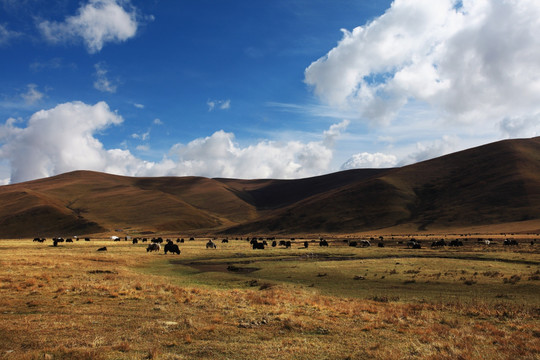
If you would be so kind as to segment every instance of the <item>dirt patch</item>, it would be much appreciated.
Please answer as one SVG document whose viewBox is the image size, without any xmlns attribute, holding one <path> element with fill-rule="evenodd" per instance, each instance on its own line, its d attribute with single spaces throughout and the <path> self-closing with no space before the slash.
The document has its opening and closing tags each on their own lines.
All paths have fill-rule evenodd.
<svg viewBox="0 0 540 360">
<path fill-rule="evenodd" d="M 261 269 L 258 268 L 252 267 L 239 267 L 233 264 L 227 266 L 227 271 L 231 272 L 242 273 L 250 273 Z"/>
</svg>

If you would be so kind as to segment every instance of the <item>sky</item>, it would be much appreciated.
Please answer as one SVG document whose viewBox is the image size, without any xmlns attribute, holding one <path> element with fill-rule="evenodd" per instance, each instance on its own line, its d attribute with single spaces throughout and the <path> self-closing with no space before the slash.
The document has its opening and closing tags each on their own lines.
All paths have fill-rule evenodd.
<svg viewBox="0 0 540 360">
<path fill-rule="evenodd" d="M 295 179 L 355 168 L 381 168 L 403 166 L 502 139 L 532 137 L 540 135 L 540 2 L 536 0 L 333 0 L 49 0 L 0 0 L 0 184 L 16 183 L 77 170 L 92 170 L 128 176 L 200 176 L 250 179 L 261 178 Z"/>
</svg>

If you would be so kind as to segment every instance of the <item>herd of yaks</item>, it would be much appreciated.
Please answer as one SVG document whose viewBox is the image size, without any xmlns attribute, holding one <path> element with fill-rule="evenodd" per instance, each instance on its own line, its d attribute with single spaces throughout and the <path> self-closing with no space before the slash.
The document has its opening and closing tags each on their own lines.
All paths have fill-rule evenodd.
<svg viewBox="0 0 540 360">
<path fill-rule="evenodd" d="M 131 240 L 134 245 L 140 242 L 150 242 L 146 249 L 147 252 L 160 252 L 162 247 L 161 244 L 165 242 L 163 247 L 164 253 L 179 254 L 181 253 L 178 243 L 184 243 L 184 239 L 176 238 L 176 244 L 170 239 L 163 240 L 161 237 L 149 239 L 145 238 L 134 238 L 124 237 L 125 241 Z M 264 249 L 268 246 L 274 247 L 279 246 L 290 249 L 295 239 L 276 241 L 275 237 L 266 238 L 256 237 L 251 238 L 247 237 L 246 239 L 254 250 L 259 249 Z M 443 239 L 431 242 L 431 248 L 438 248 L 446 246 L 456 247 L 460 247 L 464 245 L 462 240 L 456 239 L 449 241 Z M 369 240 L 342 240 L 351 247 L 370 247 L 374 237 Z M 56 237 L 52 238 L 55 248 L 60 242 L 73 243 L 73 240 L 79 241 L 79 237 L 75 236 L 71 238 Z M 406 243 L 406 247 L 412 249 L 422 249 L 421 241 L 412 238 Z M 505 239 L 502 245 L 509 246 L 515 246 L 520 244 L 514 239 Z M 206 249 L 217 249 L 215 238 L 209 240 L 206 244 Z M 486 239 L 478 238 L 476 242 L 486 245 L 494 244 L 493 239 Z M 326 239 L 320 238 L 318 243 L 320 247 L 327 247 L 330 245 Z M 378 247 L 384 247 L 385 244 L 381 235 L 377 244 Z M 300 248 L 309 248 L 309 241 L 303 241 Z M 32 241 L 42 243 L 47 240 L 43 238 L 37 237 Z M 112 236 L 110 240 L 117 241 L 122 241 L 118 236 Z M 101 247 L 96 251 L 107 251 L 107 247 Z M 229 242 L 227 237 L 220 242 L 225 243 Z M 90 237 L 85 237 L 83 241 L 90 241 Z M 398 241 L 397 244 L 403 244 L 403 241 Z M 192 241 L 196 239 L 192 237 L 188 239 Z M 534 245 L 535 241 L 531 240 L 531 245 Z"/>
</svg>

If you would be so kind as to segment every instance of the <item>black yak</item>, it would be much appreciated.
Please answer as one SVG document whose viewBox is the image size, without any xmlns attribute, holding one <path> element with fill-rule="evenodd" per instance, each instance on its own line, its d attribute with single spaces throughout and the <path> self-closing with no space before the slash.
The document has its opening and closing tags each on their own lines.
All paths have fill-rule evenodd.
<svg viewBox="0 0 540 360">
<path fill-rule="evenodd" d="M 148 252 L 156 251 L 159 252 L 161 248 L 160 244 L 156 243 L 152 243 L 150 244 L 149 244 L 146 250 Z"/>
<path fill-rule="evenodd" d="M 164 246 L 164 253 L 167 254 L 167 252 L 175 253 L 179 255 L 180 254 L 180 250 L 178 246 L 179 245 L 173 244 L 171 241 Z"/>
</svg>

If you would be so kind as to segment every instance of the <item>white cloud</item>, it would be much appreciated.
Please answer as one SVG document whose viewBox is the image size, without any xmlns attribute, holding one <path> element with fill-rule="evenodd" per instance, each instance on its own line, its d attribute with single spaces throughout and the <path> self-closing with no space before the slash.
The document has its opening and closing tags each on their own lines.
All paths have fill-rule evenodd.
<svg viewBox="0 0 540 360">
<path fill-rule="evenodd" d="M 135 133 L 130 136 L 135 139 L 139 139 L 143 141 L 145 141 L 149 139 L 150 135 L 150 131 L 147 131 L 147 132 L 140 134 Z"/>
<path fill-rule="evenodd" d="M 281 142 L 265 140 L 243 147 L 234 142 L 234 134 L 220 130 L 208 137 L 196 139 L 186 144 L 173 145 L 168 155 L 158 162 L 145 161 L 136 157 L 128 149 L 106 149 L 96 137 L 97 133 L 112 125 L 118 125 L 123 121 L 122 117 L 110 110 L 104 101 L 91 106 L 81 102 L 71 102 L 58 105 L 52 109 L 39 111 L 32 115 L 25 128 L 16 126 L 20 121 L 10 118 L 0 128 L 0 161 L 8 161 L 11 172 L 11 182 L 18 182 L 50 176 L 78 169 L 92 170 L 131 176 L 195 175 L 213 177 L 258 178 L 295 178 L 317 175 L 327 172 L 333 157 L 333 146 L 337 138 L 348 125 L 347 121 L 333 125 L 320 136 L 321 140 L 308 142 L 294 141 Z M 144 140 L 149 137 L 149 132 L 144 134 L 133 134 L 132 137 Z M 139 145 L 138 150 L 145 151 L 150 149 L 149 144 Z"/>
<path fill-rule="evenodd" d="M 216 109 L 225 110 L 229 109 L 231 105 L 230 104 L 230 99 L 226 99 L 228 100 L 209 100 L 207 101 L 208 111 L 210 111 L 210 112 Z"/>
<path fill-rule="evenodd" d="M 226 99 L 228 100 L 225 100 L 221 103 L 219 107 L 223 110 L 231 108 L 230 107 L 230 99 Z"/>
<path fill-rule="evenodd" d="M 132 104 L 137 108 L 142 109 L 144 109 L 145 106 L 142 104 L 136 103 Z"/>
<path fill-rule="evenodd" d="M 27 84 L 28 90 L 26 93 L 21 94 L 21 96 L 25 101 L 28 104 L 33 104 L 38 101 L 42 99 L 44 96 L 44 94 L 37 90 L 37 85 L 35 84 Z"/>
<path fill-rule="evenodd" d="M 386 168 L 395 167 L 397 164 L 397 158 L 395 155 L 379 153 L 372 153 L 362 152 L 364 153 L 355 154 L 349 159 L 341 166 L 341 170 L 353 169 L 358 168 Z"/>
<path fill-rule="evenodd" d="M 444 136 L 440 139 L 437 139 L 426 143 L 424 142 L 418 142 L 416 145 L 416 150 L 402 159 L 398 165 L 401 166 L 419 162 L 422 161 L 441 156 L 457 151 L 459 149 L 460 139 L 450 136 Z"/>
<path fill-rule="evenodd" d="M 512 117 L 504 118 L 500 123 L 500 129 L 505 136 L 512 138 L 523 137 L 540 136 L 540 114 L 532 114 L 529 116 L 516 117 Z"/>
<path fill-rule="evenodd" d="M 108 106 L 103 101 L 92 106 L 79 102 L 72 102 L 59 105 L 52 109 L 39 111 L 32 115 L 26 128 L 15 127 L 15 121 L 9 120 L 0 127 L 0 141 L 3 145 L 0 149 L 0 157 L 9 161 L 11 169 L 11 181 L 16 182 L 49 176 L 77 169 L 91 169 L 104 171 L 112 157 L 104 147 L 93 135 L 97 131 L 122 122 L 122 118 L 109 110 Z"/>
<path fill-rule="evenodd" d="M 336 127 L 328 131 L 332 134 L 325 134 L 322 141 L 316 141 L 304 143 L 298 141 L 280 142 L 265 140 L 243 148 L 234 142 L 234 134 L 221 131 L 216 132 L 209 137 L 197 139 L 185 145 L 176 145 L 171 151 L 171 158 L 176 159 L 173 173 L 183 175 L 197 174 L 205 176 L 220 177 L 255 178 L 297 178 L 321 174 L 327 171 L 333 156 L 333 151 L 329 144 L 328 138 L 335 138 L 342 127 Z"/>
<path fill-rule="evenodd" d="M 102 62 L 101 62 L 94 65 L 96 71 L 94 75 L 96 79 L 94 83 L 94 88 L 100 91 L 104 92 L 115 93 L 117 89 L 117 82 L 109 80 L 107 76 L 108 70 L 106 69 L 106 65 Z"/>
<path fill-rule="evenodd" d="M 157 118 L 153 120 L 153 124 L 156 125 L 163 125 L 162 119 L 161 121 L 159 118 Z"/>
<path fill-rule="evenodd" d="M 90 0 L 86 5 L 82 5 L 78 10 L 77 15 L 67 17 L 64 22 L 56 22 L 44 21 L 39 24 L 39 28 L 46 39 L 52 42 L 65 42 L 80 38 L 85 42 L 88 52 L 93 53 L 99 52 L 106 42 L 121 42 L 127 40 L 135 35 L 138 27 L 137 12 L 136 8 L 131 5 L 129 0 Z"/>
<path fill-rule="evenodd" d="M 508 118 L 521 118 L 540 113 L 540 36 L 540 2 L 533 0 L 396 0 L 384 14 L 365 25 L 349 31 L 343 30 L 343 37 L 336 47 L 305 69 L 305 80 L 324 103 L 344 109 L 357 109 L 360 118 L 374 124 L 389 124 L 411 99 L 423 102 L 434 109 L 449 122 L 463 124 L 482 123 L 494 125 Z"/>
<path fill-rule="evenodd" d="M 322 143 L 328 148 L 333 148 L 336 140 L 341 134 L 349 126 L 350 122 L 349 120 L 343 120 L 343 121 L 337 124 L 335 124 L 331 125 L 329 129 L 324 131 L 323 133 L 324 137 Z"/>
</svg>

